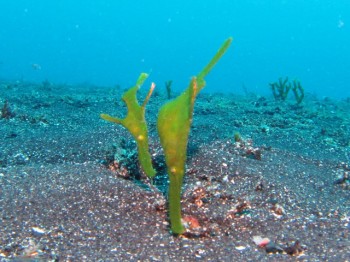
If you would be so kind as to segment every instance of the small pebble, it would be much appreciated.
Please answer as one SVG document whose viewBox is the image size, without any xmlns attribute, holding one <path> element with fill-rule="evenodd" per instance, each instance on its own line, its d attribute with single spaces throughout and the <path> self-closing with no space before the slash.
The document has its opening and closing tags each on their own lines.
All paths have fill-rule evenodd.
<svg viewBox="0 0 350 262">
<path fill-rule="evenodd" d="M 33 235 L 38 237 L 43 235 L 47 232 L 45 230 L 38 227 L 32 227 L 32 231 Z"/>
</svg>

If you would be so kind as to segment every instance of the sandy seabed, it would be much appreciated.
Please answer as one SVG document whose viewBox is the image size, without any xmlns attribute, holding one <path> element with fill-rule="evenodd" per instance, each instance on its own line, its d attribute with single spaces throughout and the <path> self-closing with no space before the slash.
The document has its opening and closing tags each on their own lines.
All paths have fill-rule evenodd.
<svg viewBox="0 0 350 262">
<path fill-rule="evenodd" d="M 335 100 L 307 95 L 299 106 L 293 100 L 281 101 L 252 94 L 241 96 L 230 94 L 199 94 L 196 103 L 192 129 L 188 147 L 187 170 L 183 187 L 182 203 L 183 213 L 189 231 L 183 236 L 174 236 L 170 233 L 166 202 L 167 180 L 163 155 L 156 132 L 156 117 L 160 106 L 168 101 L 164 90 L 155 91 L 147 106 L 146 115 L 149 126 L 151 151 L 158 174 L 152 186 L 139 170 L 137 162 L 136 146 L 128 132 L 123 127 L 101 120 L 98 114 L 105 113 L 123 117 L 127 111 L 120 98 L 124 90 L 83 85 L 79 86 L 55 85 L 46 82 L 39 84 L 2 81 L 0 85 L 0 135 L 0 261 L 350 261 L 350 166 L 350 99 Z M 268 239 L 259 244 L 256 237 Z M 140 98 L 145 97 L 146 92 L 141 89 Z"/>
</svg>

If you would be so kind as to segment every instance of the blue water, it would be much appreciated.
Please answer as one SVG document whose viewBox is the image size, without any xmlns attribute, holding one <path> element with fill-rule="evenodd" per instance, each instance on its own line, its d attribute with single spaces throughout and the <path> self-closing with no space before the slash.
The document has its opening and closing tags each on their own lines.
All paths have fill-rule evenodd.
<svg viewBox="0 0 350 262">
<path fill-rule="evenodd" d="M 55 0 L 16 0 L 10 1 L 0 0 L 0 78 L 41 82 L 45 80 L 56 83 L 89 83 L 99 85 L 120 85 L 127 88 L 134 83 L 140 72 L 147 72 L 151 74 L 150 79 L 163 89 L 165 80 L 173 80 L 174 89 L 182 90 L 186 87 L 191 76 L 199 72 L 227 37 L 233 36 L 234 40 L 231 48 L 207 79 L 207 91 L 242 93 L 244 85 L 248 91 L 260 94 L 272 94 L 267 83 L 275 81 L 282 76 L 299 79 L 307 92 L 314 93 L 321 97 L 326 96 L 341 98 L 350 97 L 350 0 L 215 0 L 166 1 L 152 0 L 147 1 L 135 0 Z"/>
</svg>

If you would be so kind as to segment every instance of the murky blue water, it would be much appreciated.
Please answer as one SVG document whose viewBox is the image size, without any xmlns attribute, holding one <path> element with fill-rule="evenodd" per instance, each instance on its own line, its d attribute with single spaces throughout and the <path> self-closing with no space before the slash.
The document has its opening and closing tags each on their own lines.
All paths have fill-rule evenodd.
<svg viewBox="0 0 350 262">
<path fill-rule="evenodd" d="M 179 1 L 139 0 L 130 1 L 124 0 L 59 0 L 55 1 L 39 0 L 22 0 L 10 1 L 0 0 L 0 78 L 41 82 L 47 80 L 56 83 L 89 83 L 99 85 L 120 85 L 126 88 L 133 84 L 141 71 L 151 73 L 150 79 L 163 89 L 165 80 L 173 80 L 174 89 L 182 90 L 186 87 L 191 76 L 197 74 L 214 54 L 224 40 L 230 36 L 234 37 L 233 45 L 207 79 L 208 84 L 205 90 L 211 92 L 218 91 L 242 93 L 244 86 L 249 92 L 272 95 L 268 83 L 275 81 L 280 77 L 298 78 L 307 92 L 314 93 L 321 97 L 326 96 L 341 98 L 350 96 L 350 0 L 344 0 L 244 0 L 223 0 L 209 1 L 203 0 Z"/>
</svg>

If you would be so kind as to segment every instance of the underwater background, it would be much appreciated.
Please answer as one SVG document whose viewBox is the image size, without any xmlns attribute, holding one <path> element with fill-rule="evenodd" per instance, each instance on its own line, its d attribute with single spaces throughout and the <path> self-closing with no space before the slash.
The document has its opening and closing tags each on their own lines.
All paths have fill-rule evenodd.
<svg viewBox="0 0 350 262">
<path fill-rule="evenodd" d="M 350 51 L 350 0 L 239 0 L 194 1 L 56 0 L 0 0 L 0 262 L 27 261 L 319 261 L 350 261 Z M 207 84 L 202 93 L 198 94 L 202 87 L 204 76 Z"/>
<path fill-rule="evenodd" d="M 300 80 L 306 92 L 315 94 L 321 97 L 326 96 L 338 98 L 350 97 L 350 0 L 332 0 L 263 0 L 169 1 L 83 0 L 68 1 L 26 0 L 7 1 L 0 0 L 0 79 L 18 80 L 40 82 L 47 80 L 54 83 L 68 84 L 119 85 L 124 88 L 130 87 L 141 72 L 151 73 L 150 79 L 163 88 L 165 80 L 173 80 L 173 89 L 182 90 L 186 87 L 191 76 L 198 72 L 225 39 L 230 36 L 234 37 L 233 47 L 217 66 L 215 74 L 209 75 L 205 92 L 220 92 L 241 93 L 245 91 L 272 95 L 268 83 L 286 76 Z"/>
</svg>

